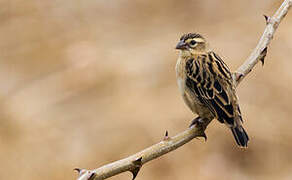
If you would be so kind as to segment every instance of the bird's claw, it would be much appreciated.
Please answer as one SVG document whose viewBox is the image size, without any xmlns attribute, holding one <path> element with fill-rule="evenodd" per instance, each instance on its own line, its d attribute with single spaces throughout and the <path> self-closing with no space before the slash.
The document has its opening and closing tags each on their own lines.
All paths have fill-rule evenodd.
<svg viewBox="0 0 292 180">
<path fill-rule="evenodd" d="M 198 124 L 204 123 L 203 122 L 202 118 L 198 116 L 198 117 L 192 120 L 190 126 L 189 124 L 189 128 L 190 128 Z"/>
<path fill-rule="evenodd" d="M 197 136 L 198 137 L 203 137 L 206 143 L 207 140 L 207 137 L 205 133 L 206 132 L 202 132 L 202 134 Z"/>
<path fill-rule="evenodd" d="M 198 116 L 197 118 L 193 119 L 189 127 L 190 128 L 192 128 L 194 126 L 199 125 L 204 123 L 203 118 L 202 118 Z M 207 141 L 207 137 L 204 131 L 202 130 L 201 134 L 200 134 L 196 137 L 202 137 L 206 140 L 204 141 Z"/>
</svg>

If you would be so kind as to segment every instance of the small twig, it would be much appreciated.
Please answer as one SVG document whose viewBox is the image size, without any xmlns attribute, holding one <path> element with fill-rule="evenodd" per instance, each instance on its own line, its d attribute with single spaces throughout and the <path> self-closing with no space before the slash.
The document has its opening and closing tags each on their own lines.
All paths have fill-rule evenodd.
<svg viewBox="0 0 292 180">
<path fill-rule="evenodd" d="M 165 136 L 162 141 L 129 157 L 123 159 L 103 166 L 92 171 L 83 169 L 75 169 L 79 172 L 79 176 L 78 180 L 87 180 L 91 179 L 96 180 L 100 180 L 105 179 L 123 172 L 129 171 L 133 173 L 133 180 L 136 177 L 142 165 L 167 153 L 174 150 L 188 142 L 197 137 L 201 137 L 205 134 L 204 132 L 210 122 L 203 122 L 205 123 L 195 125 L 173 137 L 169 137 L 167 131 Z M 278 26 L 289 10 L 292 5 L 292 0 L 285 0 L 280 7 L 272 17 L 265 16 L 266 22 L 266 27 L 263 34 L 256 47 L 251 54 L 243 64 L 237 70 L 233 75 L 234 82 L 237 85 L 246 77 L 249 72 L 251 72 L 255 65 L 260 61 L 264 64 L 264 60 L 267 53 L 267 46 L 269 45 Z"/>
</svg>

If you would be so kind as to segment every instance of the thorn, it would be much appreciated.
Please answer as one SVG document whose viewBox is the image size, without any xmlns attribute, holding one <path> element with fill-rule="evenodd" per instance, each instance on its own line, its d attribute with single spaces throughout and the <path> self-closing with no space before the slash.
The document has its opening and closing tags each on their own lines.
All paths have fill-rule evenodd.
<svg viewBox="0 0 292 180">
<path fill-rule="evenodd" d="M 133 164 L 138 166 L 142 166 L 142 157 L 139 158 L 134 161 L 133 160 Z"/>
<path fill-rule="evenodd" d="M 244 76 L 243 75 L 242 73 L 238 73 L 238 79 L 240 79 Z"/>
<path fill-rule="evenodd" d="M 133 175 L 133 176 L 132 180 L 135 180 L 136 176 L 137 178 L 138 173 L 140 170 L 142 166 L 142 157 L 139 158 L 134 161 L 133 160 L 134 168 L 131 170 L 130 171 Z"/>
<path fill-rule="evenodd" d="M 133 176 L 132 180 L 136 180 L 135 179 L 140 169 L 135 169 L 131 171 L 131 172 Z"/>
<path fill-rule="evenodd" d="M 270 21 L 270 17 L 266 15 L 263 15 L 266 21 L 266 26 Z"/>
<path fill-rule="evenodd" d="M 168 131 L 166 129 L 165 135 L 163 139 L 165 141 L 170 139 L 170 137 L 168 135 Z"/>
<path fill-rule="evenodd" d="M 265 47 L 262 51 L 259 57 L 259 59 L 262 63 L 262 67 L 264 65 L 264 61 L 267 53 L 267 47 Z"/>
<path fill-rule="evenodd" d="M 239 72 L 234 72 L 235 80 L 238 81 L 244 76 L 244 74 Z"/>
<path fill-rule="evenodd" d="M 237 81 L 241 79 L 244 75 L 241 73 L 237 73 L 236 76 Z"/>
</svg>

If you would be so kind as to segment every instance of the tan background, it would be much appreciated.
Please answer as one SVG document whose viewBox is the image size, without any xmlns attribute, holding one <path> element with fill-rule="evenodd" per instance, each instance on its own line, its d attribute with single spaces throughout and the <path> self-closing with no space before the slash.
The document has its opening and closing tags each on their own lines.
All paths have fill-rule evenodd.
<svg viewBox="0 0 292 180">
<path fill-rule="evenodd" d="M 0 179 L 50 180 L 55 179 L 74 179 L 78 176 L 71 170 L 77 166 L 91 169 L 132 154 L 160 141 L 166 129 L 173 135 L 185 130 L 194 116 L 184 104 L 177 88 L 174 69 L 177 53 L 174 48 L 180 36 L 186 32 L 199 32 L 206 37 L 210 45 L 226 62 L 234 70 L 243 62 L 255 46 L 265 26 L 263 14 L 272 15 L 282 2 L 278 0 L 217 1 L 205 0 L 182 1 L 176 0 L 161 1 L 129 0 L 93 0 L 89 1 L 53 0 L 42 1 L 24 0 L 1 0 L 0 5 L 0 116 Z M 144 166 L 137 179 L 142 180 L 157 179 L 163 180 L 176 179 L 201 179 L 205 180 L 226 179 L 292 179 L 292 123 L 291 119 L 292 65 L 292 12 L 289 13 L 280 26 L 269 49 L 264 69 L 259 64 L 238 88 L 245 125 L 251 140 L 247 151 L 237 148 L 231 134 L 226 127 L 215 121 L 207 129 L 208 141 L 195 140 L 179 149 Z M 111 179 L 115 180 L 130 180 L 130 174 L 124 173 Z"/>
</svg>

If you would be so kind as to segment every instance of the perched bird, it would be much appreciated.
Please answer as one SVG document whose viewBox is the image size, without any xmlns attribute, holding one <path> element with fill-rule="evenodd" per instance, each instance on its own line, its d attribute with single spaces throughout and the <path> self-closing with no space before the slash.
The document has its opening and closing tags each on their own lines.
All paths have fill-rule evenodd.
<svg viewBox="0 0 292 180">
<path fill-rule="evenodd" d="M 179 89 L 187 106 L 190 108 L 193 113 L 198 114 L 198 118 L 194 119 L 191 125 L 193 125 L 199 121 L 210 120 L 215 118 L 229 127 L 237 143 L 241 147 L 247 147 L 249 138 L 242 125 L 243 122 L 237 97 L 235 87 L 230 70 L 220 57 L 212 51 L 208 51 L 206 47 L 206 41 L 204 37 L 196 33 L 189 33 L 183 35 L 180 39 L 176 47 L 180 51 L 176 66 L 176 72 Z"/>
</svg>

